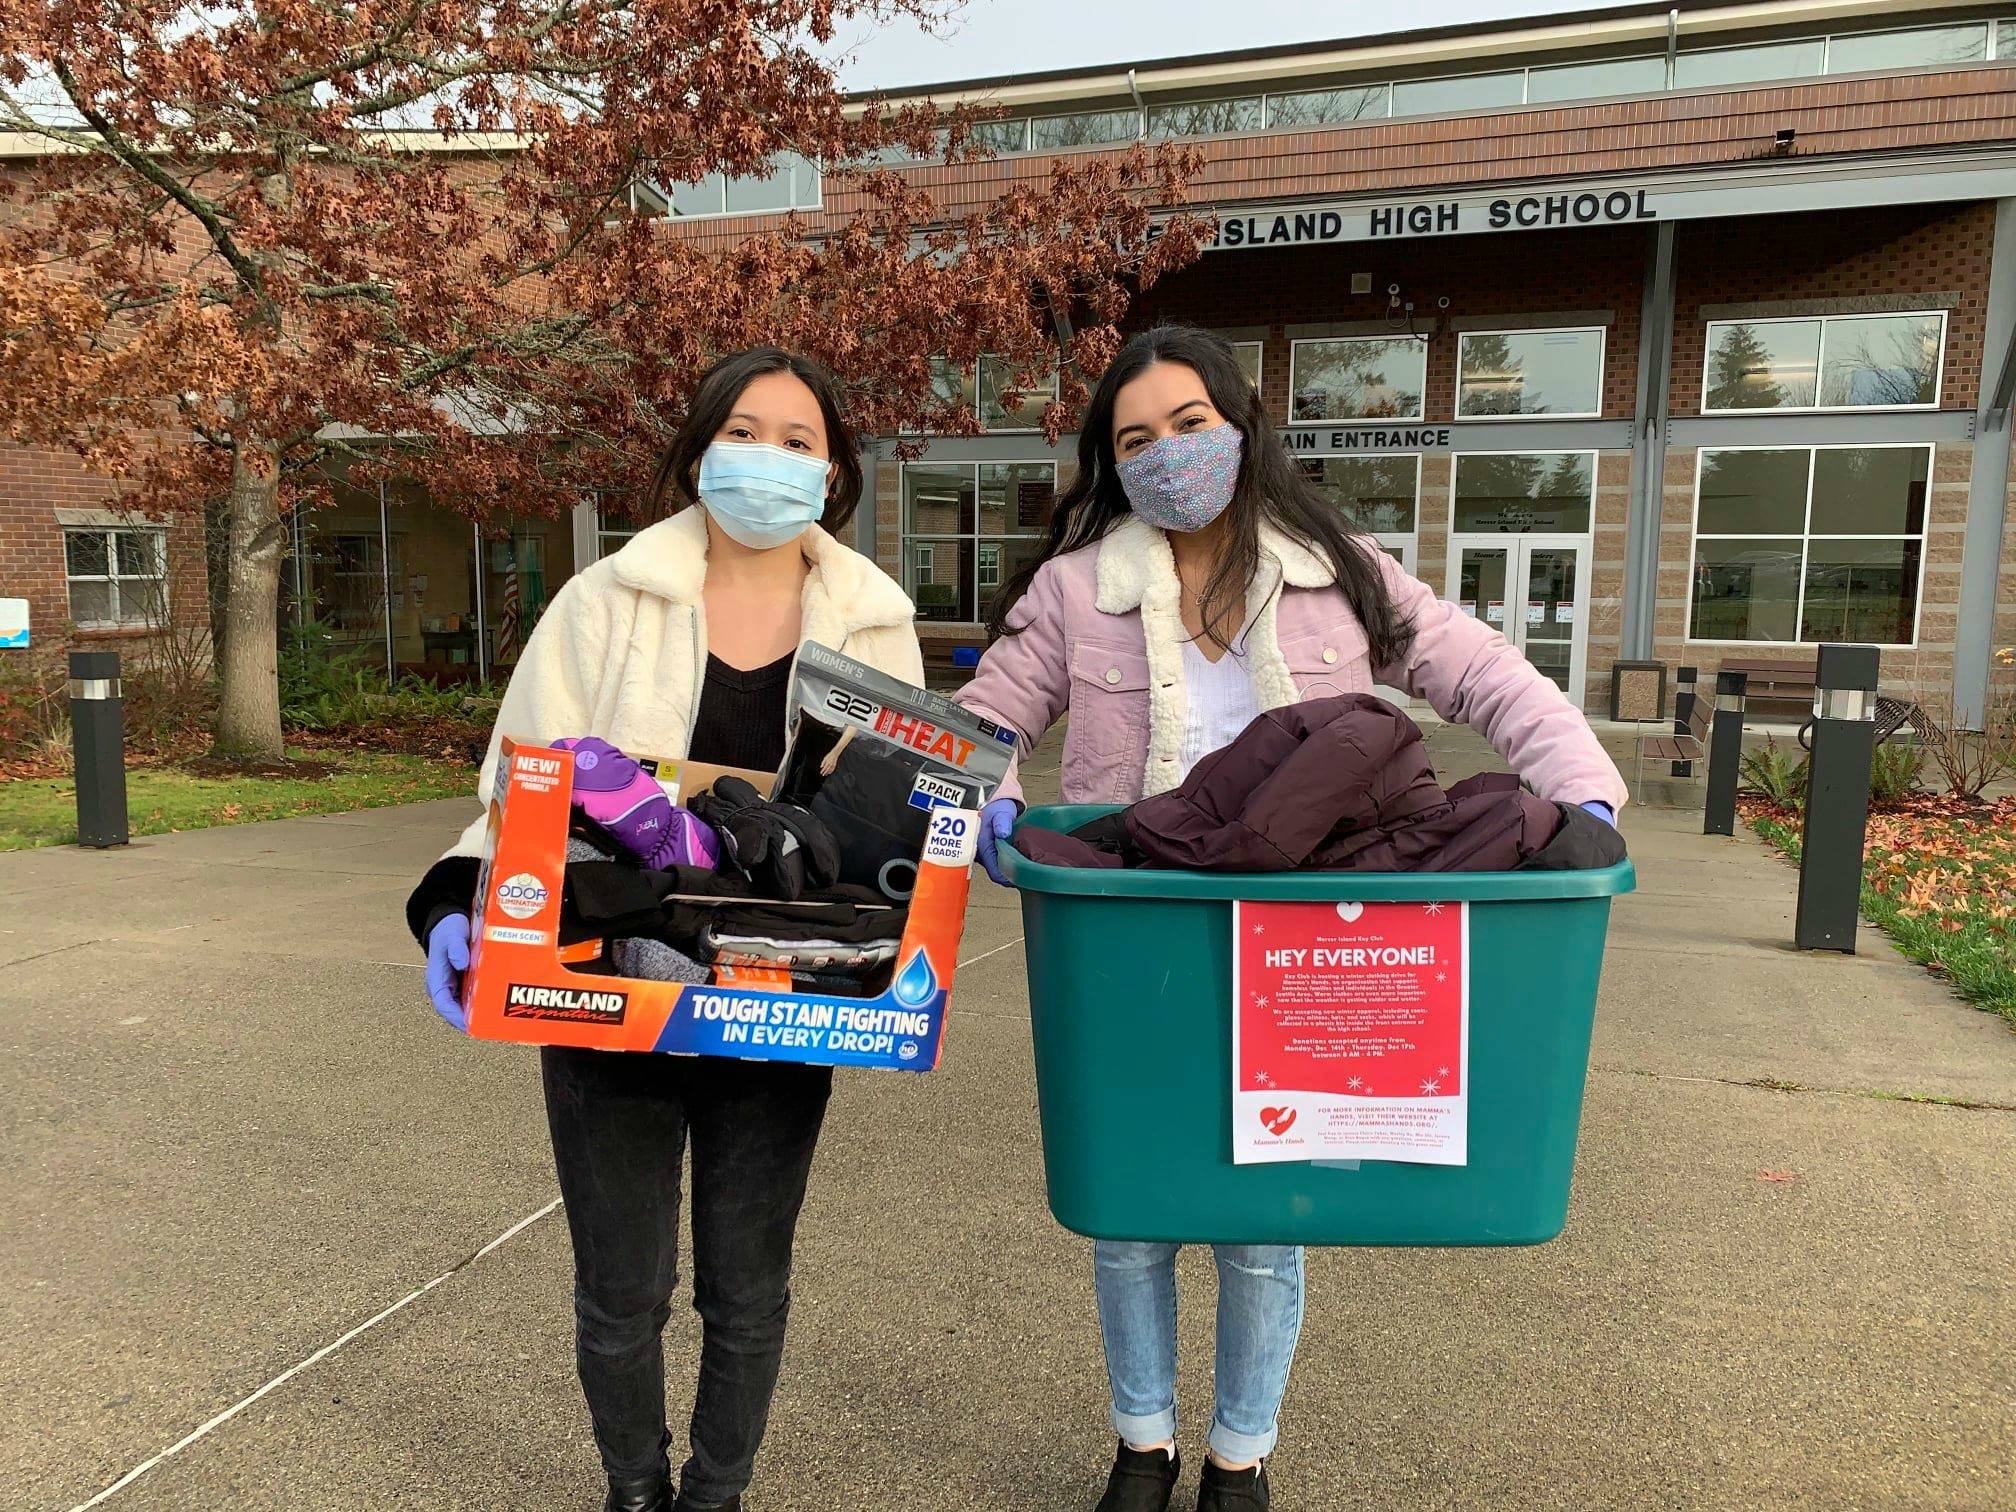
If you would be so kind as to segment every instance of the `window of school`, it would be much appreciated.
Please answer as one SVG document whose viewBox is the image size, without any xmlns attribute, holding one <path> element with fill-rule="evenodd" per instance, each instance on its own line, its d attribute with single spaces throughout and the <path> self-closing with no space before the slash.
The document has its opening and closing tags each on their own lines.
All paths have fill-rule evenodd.
<svg viewBox="0 0 2016 1512">
<path fill-rule="evenodd" d="M 1617 59 L 1604 59 L 1528 70 L 1526 103 L 1536 103 L 1655 93 L 1666 88 L 1666 61 L 1658 55 Z"/>
<path fill-rule="evenodd" d="M 988 431 L 1040 429 L 1045 408 L 1058 398 L 1058 379 L 1054 370 L 1044 378 L 1032 383 L 1017 383 L 1015 370 L 1003 359 L 989 355 L 980 358 L 977 391 L 979 419 Z"/>
<path fill-rule="evenodd" d="M 1606 333 L 1599 327 L 1592 328 L 1465 332 L 1459 336 L 1459 367 L 1456 412 L 1459 418 L 1495 418 L 1524 416 L 1593 417 L 1600 415 Z"/>
<path fill-rule="evenodd" d="M 1263 374 L 1264 343 L 1259 341 L 1236 341 L 1231 343 L 1242 369 L 1257 390 L 1261 385 Z"/>
<path fill-rule="evenodd" d="M 1827 73 L 1838 73 L 1928 67 L 1983 61 L 1989 57 L 1989 28 L 1983 21 L 1960 25 L 1835 35 L 1828 38 Z"/>
<path fill-rule="evenodd" d="M 1594 454 L 1583 452 L 1524 452 L 1520 453 L 1463 453 L 1455 458 L 1451 531 L 1460 534 L 1586 534 L 1593 526 Z"/>
<path fill-rule="evenodd" d="M 1767 409 L 1859 409 L 1932 408 L 1938 405 L 1947 319 L 1942 312 L 1710 322 L 1707 332 L 1702 408 L 1709 413 Z"/>
<path fill-rule="evenodd" d="M 1149 106 L 1146 115 L 1147 135 L 1152 138 L 1199 136 L 1259 131 L 1263 124 L 1263 99 L 1258 95 L 1243 98 Z"/>
<path fill-rule="evenodd" d="M 768 174 L 731 178 L 715 172 L 696 182 L 666 186 L 641 182 L 632 187 L 632 209 L 641 214 L 678 218 L 700 218 L 816 209 L 821 207 L 821 177 L 817 164 L 797 154 L 787 153 L 774 158 L 775 166 Z"/>
<path fill-rule="evenodd" d="M 1372 419 L 1422 419 L 1427 355 L 1427 342 L 1409 335 L 1297 340 L 1291 347 L 1291 421 L 1302 422 Z"/>
<path fill-rule="evenodd" d="M 1674 63 L 1674 87 L 1687 88 L 1744 84 L 1817 75 L 1824 70 L 1825 38 L 1814 37 L 1753 45 L 1679 52 Z"/>
<path fill-rule="evenodd" d="M 1411 572 L 1415 562 L 1420 466 L 1419 454 L 1300 458 L 1301 471 L 1332 501 L 1352 528 L 1372 536 L 1388 554 Z"/>
<path fill-rule="evenodd" d="M 1055 500 L 1055 464 L 1049 461 L 1004 463 L 938 463 L 925 461 L 902 466 L 904 586 L 917 606 L 919 619 L 970 624 L 982 619 L 989 596 L 1039 552 Z"/>
<path fill-rule="evenodd" d="M 1931 445 L 1707 449 L 1699 455 L 1689 636 L 1698 641 L 1793 643 L 1839 641 L 1900 646 L 1915 644 L 1933 452 Z"/>
<path fill-rule="evenodd" d="M 1359 120 L 1385 118 L 1391 113 L 1391 86 L 1383 83 L 1271 95 L 1266 96 L 1266 123 L 1269 128 L 1291 128 L 1355 122 Z"/>
<path fill-rule="evenodd" d="M 1132 141 L 1141 133 L 1142 117 L 1136 109 L 1089 111 L 1057 116 L 1035 118 L 1030 123 L 1030 145 L 1033 150 L 1051 150 Z"/>
<path fill-rule="evenodd" d="M 1524 103 L 1525 71 L 1508 72 L 1403 81 L 1395 84 L 1392 93 L 1392 112 L 1394 116 L 1465 113 Z"/>
<path fill-rule="evenodd" d="M 931 397 L 936 404 L 973 411 L 984 429 L 991 432 L 1040 431 L 1045 408 L 1058 399 L 1058 376 L 1054 369 L 1037 381 L 1017 384 L 1015 370 L 1008 362 L 992 355 L 982 355 L 976 368 L 958 365 L 948 358 L 933 357 L 930 364 Z"/>
<path fill-rule="evenodd" d="M 158 528 L 71 528 L 64 532 L 69 617 L 79 628 L 111 628 L 163 624 L 167 605 L 165 532 Z"/>
</svg>

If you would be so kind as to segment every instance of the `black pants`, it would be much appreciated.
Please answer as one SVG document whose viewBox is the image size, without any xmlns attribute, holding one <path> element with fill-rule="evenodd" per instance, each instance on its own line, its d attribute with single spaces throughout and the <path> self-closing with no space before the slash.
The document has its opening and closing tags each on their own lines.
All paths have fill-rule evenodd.
<svg viewBox="0 0 2016 1512">
<path fill-rule="evenodd" d="M 578 1370 L 605 1468 L 616 1477 L 646 1476 L 660 1464 L 667 1444 L 662 1334 L 676 1281 L 681 1152 L 691 1144 L 693 1302 L 702 1320 L 702 1348 L 682 1490 L 701 1507 L 722 1503 L 746 1489 L 766 1424 L 784 1347 L 793 1238 L 831 1085 L 828 1068 L 546 1047 L 541 1066 L 551 1135 L 575 1255 Z"/>
</svg>

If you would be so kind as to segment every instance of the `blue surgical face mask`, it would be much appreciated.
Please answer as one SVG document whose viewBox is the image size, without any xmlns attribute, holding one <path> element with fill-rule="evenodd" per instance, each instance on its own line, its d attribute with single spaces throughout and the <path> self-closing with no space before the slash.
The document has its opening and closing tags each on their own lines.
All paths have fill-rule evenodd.
<svg viewBox="0 0 2016 1512">
<path fill-rule="evenodd" d="M 827 460 L 762 443 L 715 443 L 709 445 L 700 462 L 698 489 L 701 504 L 729 537 L 751 549 L 770 549 L 788 543 L 821 518 L 825 510 L 828 467 Z"/>
</svg>

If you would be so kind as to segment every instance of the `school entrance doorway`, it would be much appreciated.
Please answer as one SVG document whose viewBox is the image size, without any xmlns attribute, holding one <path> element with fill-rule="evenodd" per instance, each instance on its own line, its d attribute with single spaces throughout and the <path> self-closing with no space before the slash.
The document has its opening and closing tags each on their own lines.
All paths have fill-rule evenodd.
<svg viewBox="0 0 2016 1512">
<path fill-rule="evenodd" d="M 1454 467 L 1448 596 L 1463 610 L 1499 630 L 1579 708 L 1585 693 L 1591 569 L 1595 455 L 1590 453 L 1460 453 Z"/>
<path fill-rule="evenodd" d="M 1585 688 L 1590 555 L 1587 539 L 1536 536 L 1482 543 L 1454 542 L 1450 595 L 1464 612 L 1477 616 L 1504 634 L 1537 668 L 1555 682 L 1579 708 Z"/>
</svg>

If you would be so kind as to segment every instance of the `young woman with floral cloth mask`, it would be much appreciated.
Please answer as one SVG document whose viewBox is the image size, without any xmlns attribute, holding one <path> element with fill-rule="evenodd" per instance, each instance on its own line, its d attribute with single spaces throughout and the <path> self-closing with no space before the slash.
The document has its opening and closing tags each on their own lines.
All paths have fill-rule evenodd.
<svg viewBox="0 0 2016 1512">
<path fill-rule="evenodd" d="M 773 771 L 782 761 L 791 666 L 801 642 L 815 639 L 914 685 L 924 680 L 912 605 L 891 579 L 832 535 L 852 518 L 863 485 L 857 447 L 829 375 L 803 357 L 760 348 L 721 360 L 705 376 L 659 468 L 651 502 L 677 510 L 567 581 L 540 621 L 512 675 L 478 784 L 486 806 L 497 779 L 499 740 L 598 737 L 627 752 Z M 832 1081 L 827 1068 L 549 1048 L 540 1052 L 550 1131 L 574 1249 L 578 1367 L 615 1512 L 738 1508 L 763 1434 L 783 1352 L 794 1231 Z M 485 821 L 479 816 L 408 901 L 409 921 L 427 948 L 429 998 L 443 1019 L 463 1028 L 459 977 L 468 964 L 469 916 Z M 689 1443 L 676 1504 L 670 1487 L 662 1336 L 676 1279 L 681 1156 L 692 1146 L 692 1276 L 703 1337 Z"/>
<path fill-rule="evenodd" d="M 1612 821 L 1626 787 L 1579 711 L 1498 632 L 1437 598 L 1351 525 L 1295 467 L 1228 342 L 1192 328 L 1162 327 L 1130 338 L 1095 388 L 1082 421 L 1076 479 L 1057 504 L 1044 548 L 999 594 L 990 628 L 997 638 L 959 701 L 1021 733 L 1024 753 L 1068 712 L 1062 779 L 1064 802 L 1126 804 L 1177 786 L 1201 757 L 1231 742 L 1256 714 L 1300 700 L 1396 686 L 1479 730 L 1543 797 L 1579 804 Z M 1219 1245 L 1215 1404 L 1198 1512 L 1260 1512 L 1270 1504 L 1266 1467 L 1304 1311 L 1303 1252 L 1287 1246 Z M 1175 1244 L 1097 1242 L 1094 1247 L 1096 1291 L 1119 1447 L 1099 1512 L 1163 1512 L 1177 1481 Z M 1018 816 L 1020 787 L 1013 776 L 982 816 L 981 863 L 1000 882 L 998 850 Z"/>
</svg>

